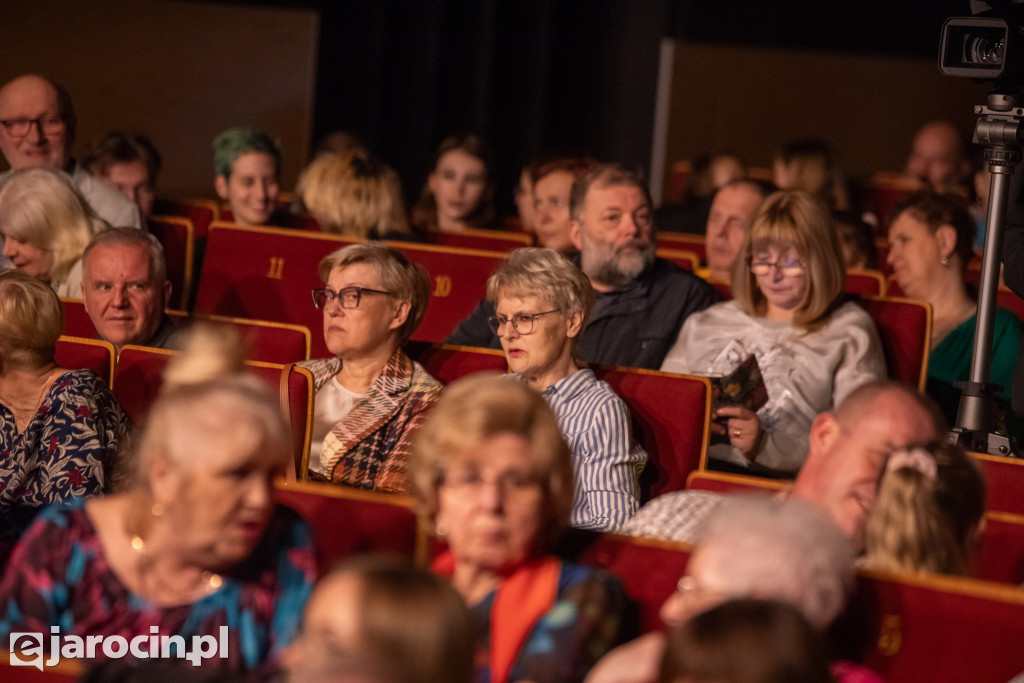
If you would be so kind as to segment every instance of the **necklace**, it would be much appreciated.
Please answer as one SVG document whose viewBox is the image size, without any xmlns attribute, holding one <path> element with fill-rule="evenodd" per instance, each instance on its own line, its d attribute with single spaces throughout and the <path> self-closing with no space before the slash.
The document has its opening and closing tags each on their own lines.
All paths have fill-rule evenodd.
<svg viewBox="0 0 1024 683">
<path fill-rule="evenodd" d="M 198 592 L 208 596 L 220 589 L 223 584 L 223 579 L 219 574 L 204 570 L 184 587 L 177 587 L 158 581 L 153 573 L 153 559 L 147 549 L 146 543 L 140 534 L 132 534 L 130 538 L 130 545 L 137 559 L 138 565 L 138 577 L 141 586 L 145 586 L 148 576 L 153 577 L 154 587 L 158 592 L 165 593 L 171 596 L 170 601 L 192 601 Z"/>
</svg>

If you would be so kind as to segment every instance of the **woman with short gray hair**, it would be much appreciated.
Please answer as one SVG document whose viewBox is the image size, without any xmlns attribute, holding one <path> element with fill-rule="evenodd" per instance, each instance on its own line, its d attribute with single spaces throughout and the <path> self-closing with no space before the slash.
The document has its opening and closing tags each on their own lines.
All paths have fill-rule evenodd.
<svg viewBox="0 0 1024 683">
<path fill-rule="evenodd" d="M 560 428 L 572 451 L 576 488 L 570 522 L 575 527 L 609 531 L 619 529 L 637 511 L 639 496 L 638 476 L 647 461 L 647 454 L 632 438 L 628 408 L 607 383 L 597 380 L 592 370 L 577 367 L 576 348 L 596 298 L 588 278 L 562 255 L 550 249 L 526 248 L 515 250 L 487 282 L 487 297 L 495 306 L 496 314 L 489 319 L 492 330 L 498 335 L 514 376 L 542 394 L 557 415 Z"/>
</svg>

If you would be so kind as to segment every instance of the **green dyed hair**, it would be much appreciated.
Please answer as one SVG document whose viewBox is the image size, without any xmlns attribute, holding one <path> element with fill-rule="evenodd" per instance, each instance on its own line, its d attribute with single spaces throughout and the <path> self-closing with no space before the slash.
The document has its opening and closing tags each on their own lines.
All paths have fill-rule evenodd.
<svg viewBox="0 0 1024 683">
<path fill-rule="evenodd" d="M 274 158 L 275 167 L 279 172 L 281 161 L 281 151 L 277 142 L 264 132 L 253 129 L 237 127 L 229 129 L 216 136 L 213 142 L 215 176 L 222 176 L 226 179 L 230 177 L 234 163 L 241 155 L 249 153 L 265 153 Z"/>
</svg>

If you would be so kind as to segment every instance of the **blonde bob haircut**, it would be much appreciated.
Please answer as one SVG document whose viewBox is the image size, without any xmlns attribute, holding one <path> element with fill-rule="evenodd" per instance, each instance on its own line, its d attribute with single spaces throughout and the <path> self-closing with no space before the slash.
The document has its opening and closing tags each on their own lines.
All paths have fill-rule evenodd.
<svg viewBox="0 0 1024 683">
<path fill-rule="evenodd" d="M 0 271 L 0 357 L 5 365 L 22 369 L 36 369 L 54 360 L 56 345 L 64 324 L 63 308 L 57 296 L 49 286 L 33 277 L 15 269 Z"/>
<path fill-rule="evenodd" d="M 487 299 L 496 306 L 500 297 L 518 297 L 537 296 L 568 317 L 577 314 L 582 316 L 581 330 L 584 328 L 594 305 L 595 295 L 590 281 L 582 272 L 560 253 L 551 249 L 534 247 L 515 249 L 487 281 Z M 578 343 L 579 335 L 573 342 Z"/>
<path fill-rule="evenodd" d="M 986 492 L 984 480 L 977 465 L 959 446 L 942 442 L 908 446 L 909 450 L 934 460 L 934 479 L 919 468 L 905 466 L 885 471 L 866 528 L 866 566 L 875 569 L 899 572 L 926 572 L 959 575 L 967 573 L 985 509 Z"/>
<path fill-rule="evenodd" d="M 151 466 L 155 458 L 161 457 L 184 470 L 194 468 L 200 454 L 218 449 L 235 453 L 267 452 L 273 454 L 283 467 L 290 461 L 292 451 L 290 429 L 278 400 L 259 378 L 242 372 L 241 342 L 236 334 L 222 328 L 198 323 L 191 331 L 184 352 L 174 357 L 165 371 L 164 385 L 150 412 L 136 452 L 134 467 L 134 484 L 143 489 L 148 489 Z"/>
<path fill-rule="evenodd" d="M 548 536 L 537 539 L 536 550 L 542 553 L 548 550 L 555 536 L 568 519 L 573 497 L 573 477 L 570 451 L 564 440 L 555 415 L 542 396 L 523 383 L 512 381 L 496 373 L 484 372 L 464 377 L 448 385 L 415 436 L 409 464 L 409 475 L 422 517 L 433 527 L 439 508 L 439 491 L 447 471 L 452 467 L 471 458 L 485 439 L 503 434 L 523 436 L 530 444 L 533 475 L 542 488 L 545 523 L 540 526 Z"/>
<path fill-rule="evenodd" d="M 395 171 L 364 150 L 357 149 L 346 153 L 323 153 L 311 162 L 300 177 L 299 184 L 302 202 L 315 217 L 325 232 L 348 235 L 364 239 L 382 238 L 389 233 L 410 233 L 399 177 Z"/>
<path fill-rule="evenodd" d="M 750 268 L 753 255 L 769 247 L 784 248 L 795 247 L 804 263 L 807 289 L 804 299 L 795 310 L 793 326 L 810 331 L 818 328 L 824 324 L 844 286 L 845 270 L 840 244 L 832 225 L 829 211 L 822 201 L 805 191 L 780 191 L 769 196 L 762 205 L 750 229 L 746 234 L 738 256 L 734 262 L 731 283 L 733 296 L 747 315 L 764 316 L 767 310 L 767 303 Z"/>
<path fill-rule="evenodd" d="M 14 171 L 0 189 L 0 230 L 4 235 L 53 254 L 53 264 L 49 277 L 51 282 L 61 283 L 66 280 L 75 263 L 80 259 L 92 236 L 107 225 L 85 201 L 63 173 L 41 167 Z"/>
<path fill-rule="evenodd" d="M 368 242 L 343 247 L 324 257 L 319 263 L 318 273 L 323 282 L 327 284 L 332 270 L 358 263 L 366 263 L 372 265 L 383 289 L 396 299 L 410 302 L 410 309 L 405 322 L 398 330 L 399 345 L 405 344 L 416 330 L 424 317 L 430 294 L 430 279 L 425 269 L 419 264 L 409 261 L 401 251 L 378 242 Z"/>
</svg>

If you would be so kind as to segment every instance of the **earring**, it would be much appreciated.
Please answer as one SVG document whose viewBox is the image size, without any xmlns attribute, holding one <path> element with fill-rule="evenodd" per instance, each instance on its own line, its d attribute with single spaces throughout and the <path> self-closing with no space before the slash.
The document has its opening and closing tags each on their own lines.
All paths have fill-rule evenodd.
<svg viewBox="0 0 1024 683">
<path fill-rule="evenodd" d="M 446 524 L 438 520 L 435 520 L 434 529 L 436 537 L 443 538 L 448 535 L 449 530 Z"/>
<path fill-rule="evenodd" d="M 151 507 L 151 515 L 154 517 L 161 517 L 164 513 L 164 508 L 163 504 L 156 502 Z"/>
<path fill-rule="evenodd" d="M 945 256 L 941 257 L 940 262 L 943 266 L 948 266 L 949 262 L 949 258 L 948 256 Z"/>
</svg>

